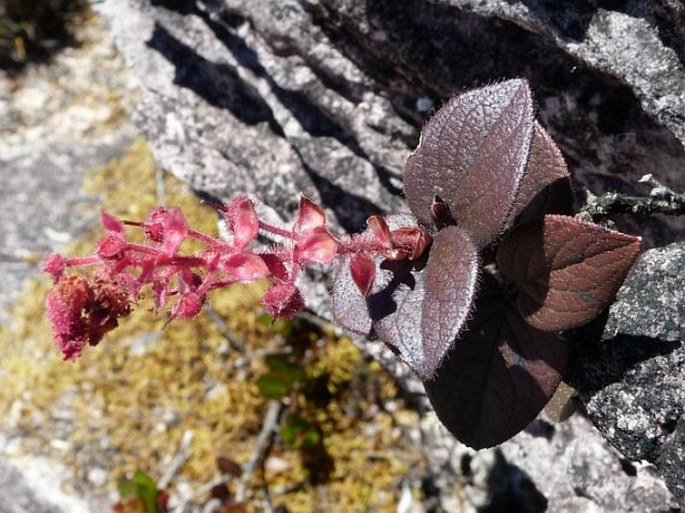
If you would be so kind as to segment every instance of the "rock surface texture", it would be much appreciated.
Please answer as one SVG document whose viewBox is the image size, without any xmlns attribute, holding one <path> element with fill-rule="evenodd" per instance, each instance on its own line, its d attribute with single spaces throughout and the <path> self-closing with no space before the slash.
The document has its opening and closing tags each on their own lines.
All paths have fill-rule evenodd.
<svg viewBox="0 0 685 513">
<path fill-rule="evenodd" d="M 61 250 L 98 220 L 98 199 L 80 190 L 86 172 L 121 154 L 137 133 L 125 116 L 125 98 L 134 99 L 134 85 L 129 83 L 126 67 L 108 35 L 104 21 L 94 18 L 79 29 L 80 48 L 68 48 L 59 53 L 49 65 L 31 65 L 15 82 L 2 80 L 4 74 L 0 70 L 0 179 L 0 277 L 0 323 L 3 329 L 12 324 L 11 305 L 27 280 L 40 272 L 42 261 L 47 253 Z M 105 511 L 111 498 L 66 491 L 67 470 L 57 462 L 44 457 L 26 456 L 23 444 L 29 433 L 6 433 L 13 415 L 5 415 L 0 435 L 0 513 L 87 513 L 91 511 Z M 7 356 L 8 348 L 2 347 L 3 357 Z"/>
<path fill-rule="evenodd" d="M 610 442 L 627 458 L 634 461 L 647 461 L 656 465 L 681 504 L 685 504 L 685 337 L 683 294 L 685 287 L 685 244 L 677 243 L 646 252 L 631 272 L 611 308 L 599 344 L 596 336 L 577 337 L 575 380 L 586 407 L 587 414 Z"/>
<path fill-rule="evenodd" d="M 407 0 L 105 0 L 97 6 L 108 17 L 117 43 L 143 87 L 136 120 L 163 166 L 192 185 L 199 192 L 226 200 L 238 191 L 254 193 L 270 216 L 292 220 L 300 191 L 325 204 L 337 230 L 359 231 L 370 214 L 406 210 L 401 195 L 404 160 L 417 144 L 420 126 L 434 109 L 456 91 L 506 78 L 526 76 L 534 89 L 540 119 L 562 149 L 577 184 L 580 202 L 584 185 L 597 194 L 610 190 L 638 194 L 649 192 L 636 180 L 648 172 L 677 191 L 685 185 L 685 5 L 675 0 L 551 2 L 531 0 Z M 484 467 L 491 493 L 488 511 L 509 511 L 507 499 L 515 496 L 521 511 L 675 511 L 679 506 L 650 468 L 635 467 L 629 460 L 647 460 L 657 465 L 683 508 L 683 391 L 682 316 L 683 312 L 682 249 L 673 246 L 646 254 L 609 317 L 599 350 L 606 359 L 579 364 L 579 386 L 589 416 L 624 455 L 618 455 L 581 417 L 555 429 L 543 421 L 496 450 L 467 456 L 455 464 L 453 448 L 438 435 L 433 438 L 436 483 L 445 490 L 468 477 L 473 485 Z M 671 243 L 685 224 L 680 220 L 653 217 L 641 220 L 626 217 L 615 219 L 621 229 L 643 235 L 647 248 Z M 320 279 L 318 287 L 307 287 L 309 304 L 321 315 L 327 315 L 326 287 Z M 659 321 L 646 330 L 626 323 L 651 308 Z M 680 275 L 681 284 L 658 289 L 649 272 L 664 280 Z M 539 454 L 560 462 L 551 470 Z M 615 353 L 611 369 L 597 367 Z M 664 377 L 660 385 L 651 382 L 651 372 Z M 508 477 L 497 485 L 498 468 Z M 377 345 L 366 344 L 387 359 Z"/>
</svg>

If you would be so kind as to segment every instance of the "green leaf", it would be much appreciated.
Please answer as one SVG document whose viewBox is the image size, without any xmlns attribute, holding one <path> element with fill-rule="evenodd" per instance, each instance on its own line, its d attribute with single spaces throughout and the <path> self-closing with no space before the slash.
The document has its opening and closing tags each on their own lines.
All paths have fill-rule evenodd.
<svg viewBox="0 0 685 513">
<path fill-rule="evenodd" d="M 267 374 L 260 377 L 257 381 L 257 385 L 260 392 L 263 396 L 270 398 L 282 398 L 288 395 L 289 389 L 288 383 L 276 376 L 269 374 Z"/>
<path fill-rule="evenodd" d="M 140 470 L 137 470 L 131 478 L 122 478 L 118 483 L 118 490 L 121 498 L 137 498 L 142 502 L 145 513 L 156 513 L 156 507 L 159 490 L 154 480 L 149 476 Z"/>
<path fill-rule="evenodd" d="M 321 435 L 315 424 L 297 416 L 293 416 L 283 425 L 280 431 L 281 438 L 289 445 L 293 448 L 298 449 L 312 447 L 321 443 Z"/>
<path fill-rule="evenodd" d="M 286 357 L 277 355 L 275 356 L 266 357 L 266 365 L 270 368 L 272 376 L 276 377 L 290 385 L 304 382 L 306 379 L 306 373 L 302 365 Z"/>
<path fill-rule="evenodd" d="M 291 320 L 283 319 L 276 319 L 270 315 L 265 313 L 258 318 L 262 325 L 263 325 L 269 329 L 269 332 L 283 336 L 284 338 L 288 338 L 292 333 L 294 328 Z"/>
<path fill-rule="evenodd" d="M 137 489 L 135 484 L 131 478 L 124 477 L 119 480 L 117 484 L 117 487 L 120 498 L 124 499 L 137 496 Z"/>
<path fill-rule="evenodd" d="M 306 373 L 302 365 L 285 356 L 271 356 L 266 358 L 266 363 L 270 371 L 259 378 L 257 384 L 260 391 L 265 397 L 274 398 L 281 398 L 286 396 L 292 390 L 295 385 L 302 383 L 306 380 Z"/>
</svg>

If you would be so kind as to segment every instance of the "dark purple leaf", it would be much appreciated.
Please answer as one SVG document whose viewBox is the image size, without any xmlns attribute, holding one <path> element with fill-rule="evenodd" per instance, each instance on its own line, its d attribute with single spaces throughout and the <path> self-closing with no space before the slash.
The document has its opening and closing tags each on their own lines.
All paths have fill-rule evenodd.
<svg viewBox="0 0 685 513">
<path fill-rule="evenodd" d="M 347 256 L 341 259 L 333 278 L 331 294 L 332 302 L 332 314 L 335 322 L 345 329 L 350 331 L 368 336 L 372 336 L 372 322 L 368 312 L 365 298 L 360 292 L 358 286 L 353 278 L 351 271 L 352 256 Z M 393 214 L 380 221 L 372 221 L 370 226 L 362 233 L 356 236 L 370 241 L 383 242 L 378 239 L 373 225 L 376 223 L 389 233 L 390 228 L 394 230 L 404 227 L 416 227 L 416 220 L 410 214 Z M 373 259 L 376 266 L 374 277 L 378 275 L 382 258 Z"/>
<path fill-rule="evenodd" d="M 436 195 L 431 206 L 431 223 L 438 231 L 448 226 L 456 224 L 455 223 L 454 219 L 449 209 L 449 206 L 440 197 Z"/>
<path fill-rule="evenodd" d="M 432 380 L 424 381 L 425 388 L 438 417 L 456 438 L 470 447 L 481 449 L 502 443 L 526 427 L 538 414 L 552 395 L 560 381 L 566 365 L 568 349 L 566 341 L 555 333 L 544 332 L 529 326 L 511 306 L 498 285 L 492 278 L 486 278 L 478 294 L 472 319 L 468 321 L 466 330 L 448 354 Z"/>
<path fill-rule="evenodd" d="M 352 276 L 350 268 L 352 256 L 346 256 L 340 260 L 332 281 L 331 300 L 332 315 L 336 323 L 345 329 L 352 332 L 370 336 L 372 328 L 372 322 L 367 309 L 365 297 L 361 293 Z M 376 275 L 379 273 L 376 268 Z"/>
<path fill-rule="evenodd" d="M 527 221 L 541 218 L 546 214 L 572 214 L 573 200 L 570 177 L 565 161 L 558 147 L 543 127 L 535 122 L 529 158 L 509 219 L 510 223 L 521 224 Z"/>
<path fill-rule="evenodd" d="M 367 304 L 375 332 L 381 340 L 393 348 L 406 363 L 420 376 L 425 379 L 431 377 L 458 335 L 470 311 L 478 274 L 478 259 L 477 250 L 465 230 L 451 225 L 441 231 L 435 236 L 425 268 L 421 272 L 412 271 L 409 262 L 386 262 L 377 270 L 375 286 L 367 298 Z"/>
<path fill-rule="evenodd" d="M 485 247 L 500 234 L 510 213 L 527 161 L 532 138 L 534 121 L 530 90 L 526 81 L 517 79 L 470 91 L 453 98 L 434 115 L 423 128 L 420 144 L 407 160 L 404 177 L 404 191 L 411 210 L 424 224 L 430 224 L 432 219 L 431 207 L 437 195 L 446 203 L 458 225 L 466 229 L 478 247 Z"/>
<path fill-rule="evenodd" d="M 224 456 L 218 456 L 216 459 L 216 464 L 221 474 L 226 474 L 230 475 L 234 477 L 240 477 L 243 471 L 241 465 L 237 462 L 231 458 Z"/>
<path fill-rule="evenodd" d="M 548 331 L 564 331 L 587 323 L 599 314 L 611 301 L 638 255 L 640 248 L 640 238 L 607 229 L 598 225 L 567 216 L 547 215 L 544 219 L 527 223 L 515 229 L 505 237 L 498 251 L 497 262 L 502 273 L 517 284 L 518 292 L 517 307 L 528 323 L 540 329 Z"/>
</svg>

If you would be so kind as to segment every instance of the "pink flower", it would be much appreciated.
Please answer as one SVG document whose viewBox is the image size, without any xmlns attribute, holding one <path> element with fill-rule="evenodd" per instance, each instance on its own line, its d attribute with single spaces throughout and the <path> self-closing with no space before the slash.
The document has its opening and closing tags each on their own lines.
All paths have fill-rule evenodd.
<svg viewBox="0 0 685 513">
<path fill-rule="evenodd" d="M 141 291 L 151 288 L 157 311 L 172 302 L 169 321 L 178 318 L 190 319 L 199 314 L 210 291 L 237 282 L 244 283 L 266 278 L 272 281 L 263 298 L 264 307 L 273 317 L 290 317 L 304 308 L 304 300 L 296 284 L 300 272 L 309 264 L 329 264 L 342 254 L 350 255 L 350 271 L 354 282 L 363 295 L 368 295 L 373 288 L 376 270 L 375 258 L 415 259 L 421 256 L 431 239 L 423 229 L 412 227 L 390 230 L 384 218 L 374 216 L 369 219 L 370 232 L 361 237 L 337 239 L 328 231 L 324 210 L 307 197 L 301 195 L 298 215 L 291 229 L 273 226 L 259 220 L 254 203 L 247 195 L 238 195 L 227 205 L 214 205 L 223 215 L 233 238 L 228 242 L 194 230 L 189 227 L 180 209 L 160 207 L 151 212 L 144 222 L 122 221 L 103 211 L 101 221 L 106 233 L 91 256 L 68 258 L 51 254 L 43 269 L 55 279 L 55 286 L 46 299 L 46 307 L 53 329 L 55 341 L 66 359 L 75 359 L 87 345 L 96 345 L 108 331 L 116 327 L 120 318 L 129 314 L 131 302 L 137 300 Z M 250 247 L 261 231 L 286 241 L 259 252 Z M 144 244 L 127 242 L 125 225 L 143 228 L 148 241 Z M 180 248 L 188 238 L 200 243 L 206 247 L 194 255 L 179 254 Z M 91 267 L 91 278 L 64 275 L 66 267 Z"/>
<path fill-rule="evenodd" d="M 116 260 L 122 257 L 127 246 L 124 230 L 124 224 L 118 219 L 104 211 L 101 211 L 101 223 L 107 232 L 104 238 L 99 241 L 96 252 L 97 256 L 105 260 Z"/>
<path fill-rule="evenodd" d="M 359 255 L 354 255 L 350 262 L 350 272 L 352 279 L 359 290 L 364 297 L 368 295 L 374 285 L 376 273 L 376 265 L 373 259 L 366 255 L 361 254 Z"/>
<path fill-rule="evenodd" d="M 253 254 L 239 253 L 230 256 L 221 262 L 221 269 L 229 275 L 229 277 L 237 282 L 252 282 L 263 278 L 269 275 L 270 271 L 267 265 L 262 258 Z"/>
<path fill-rule="evenodd" d="M 115 217 L 105 211 L 101 211 L 101 223 L 107 232 L 118 234 L 123 237 L 124 233 L 124 223 Z"/>
<path fill-rule="evenodd" d="M 163 230 L 162 251 L 167 257 L 171 257 L 175 255 L 180 247 L 187 238 L 189 229 L 183 214 L 179 208 L 173 208 L 167 211 L 163 219 Z"/>
<path fill-rule="evenodd" d="M 252 240 L 256 239 L 259 232 L 259 221 L 253 201 L 245 194 L 236 196 L 227 206 L 218 206 L 217 208 L 225 214 L 227 225 L 233 236 L 233 247 L 238 251 L 242 251 Z"/>
<path fill-rule="evenodd" d="M 339 246 L 339 242 L 327 231 L 325 227 L 321 226 L 310 230 L 298 237 L 294 253 L 295 261 L 300 264 L 314 263 L 327 264 L 331 263 L 337 255 Z"/>
<path fill-rule="evenodd" d="M 161 243 L 164 239 L 164 226 L 167 215 L 167 209 L 163 207 L 159 207 L 151 212 L 145 222 L 142 223 L 146 236 L 153 242 Z"/>
<path fill-rule="evenodd" d="M 415 260 L 422 256 L 427 247 L 430 245 L 432 238 L 428 232 L 418 227 L 403 227 L 391 232 L 391 239 L 393 248 L 398 252 L 396 258 L 407 258 L 411 260 Z"/>
<path fill-rule="evenodd" d="M 294 253 L 294 260 L 300 264 L 313 263 L 328 264 L 332 262 L 337 255 L 340 246 L 339 242 L 326 228 L 325 214 L 322 209 L 306 196 L 301 195 L 298 216 L 293 229 L 296 243 Z"/>
<path fill-rule="evenodd" d="M 419 258 L 430 244 L 431 238 L 427 231 L 421 228 L 413 226 L 399 228 L 391 231 L 385 219 L 379 216 L 372 216 L 368 218 L 367 224 L 371 230 L 375 241 L 380 247 L 380 253 L 384 254 L 387 258 L 394 260 L 408 258 L 411 260 L 415 260 Z"/>
<path fill-rule="evenodd" d="M 267 290 L 263 298 L 263 304 L 268 313 L 275 318 L 287 318 L 291 317 L 304 308 L 304 300 L 299 290 L 295 285 L 288 283 L 273 283 Z"/>
<path fill-rule="evenodd" d="M 99 242 L 96 251 L 97 256 L 104 260 L 117 260 L 122 258 L 127 247 L 127 242 L 119 234 L 113 233 L 107 233 Z"/>
<path fill-rule="evenodd" d="M 96 346 L 107 332 L 117 327 L 118 319 L 130 314 L 130 299 L 127 291 L 121 284 L 109 277 L 98 277 L 90 283 L 83 278 L 75 275 L 62 276 L 46 298 L 46 308 L 52 327 L 55 342 L 66 359 L 74 359 L 79 356 L 87 345 Z"/>
<path fill-rule="evenodd" d="M 298 216 L 295 222 L 293 230 L 296 235 L 300 235 L 319 227 L 325 227 L 326 221 L 324 210 L 305 195 L 300 195 L 300 200 Z"/>
<path fill-rule="evenodd" d="M 390 229 L 385 219 L 379 216 L 375 215 L 368 218 L 367 225 L 372 231 L 375 241 L 383 248 L 390 250 L 393 248 Z"/>
<path fill-rule="evenodd" d="M 148 239 L 153 242 L 159 244 L 160 254 L 170 258 L 176 255 L 180 247 L 190 235 L 190 229 L 181 210 L 177 208 L 168 209 L 164 207 L 158 207 L 152 211 L 144 222 L 126 221 L 126 224 L 134 226 L 142 226 Z"/>
<path fill-rule="evenodd" d="M 289 275 L 283 259 L 279 256 L 271 253 L 265 253 L 260 255 L 260 257 L 267 267 L 272 278 L 281 281 L 288 281 Z"/>
<path fill-rule="evenodd" d="M 65 258 L 58 254 L 53 253 L 47 258 L 43 267 L 43 271 L 51 275 L 52 275 L 54 281 L 57 281 L 62 275 L 67 266 L 67 262 Z"/>
<path fill-rule="evenodd" d="M 205 295 L 200 295 L 193 291 L 188 291 L 181 296 L 172 309 L 170 320 L 178 317 L 188 319 L 192 318 L 199 314 L 202 309 L 205 299 Z"/>
</svg>

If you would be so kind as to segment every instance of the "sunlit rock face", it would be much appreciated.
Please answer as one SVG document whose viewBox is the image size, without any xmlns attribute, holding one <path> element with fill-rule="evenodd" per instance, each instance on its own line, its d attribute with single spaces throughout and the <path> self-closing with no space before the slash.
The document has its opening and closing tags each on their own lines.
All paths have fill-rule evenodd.
<svg viewBox="0 0 685 513">
<path fill-rule="evenodd" d="M 584 201 L 583 186 L 598 194 L 611 191 L 645 195 L 650 191 L 637 180 L 649 172 L 676 191 L 685 189 L 685 73 L 683 69 L 685 12 L 676 2 L 650 1 L 564 3 L 491 0 L 384 1 L 380 0 L 200 0 L 107 0 L 97 6 L 109 19 L 116 39 L 143 90 L 135 119 L 164 167 L 185 180 L 200 193 L 224 200 L 239 192 L 253 193 L 263 203 L 264 215 L 293 220 L 301 191 L 323 205 L 330 215 L 332 230 L 358 232 L 371 214 L 407 211 L 401 191 L 405 160 L 417 144 L 420 128 L 431 114 L 456 92 L 510 78 L 525 77 L 530 82 L 539 120 L 560 147 L 576 184 L 576 203 Z M 602 368 L 577 383 L 591 419 L 627 459 L 645 459 L 658 465 L 671 491 L 682 500 L 682 412 L 663 408 L 654 395 L 663 387 L 640 376 L 652 370 L 669 379 L 674 403 L 682 405 L 682 333 L 673 339 L 674 327 L 657 332 L 620 331 L 612 309 L 606 328 L 580 344 L 588 353 L 604 351 L 616 333 L 625 333 L 638 356 L 615 375 Z M 560 454 L 565 440 L 591 436 L 591 425 L 576 421 L 540 436 L 527 431 L 502 446 L 497 458 L 506 458 L 507 477 L 523 473 L 538 493 L 532 495 L 489 479 L 490 497 L 502 497 L 495 489 L 518 496 L 530 511 L 572 511 L 583 510 L 660 511 L 676 506 L 659 477 L 646 479 L 643 469 L 625 471 L 620 456 L 601 438 L 585 452 L 564 453 L 575 469 L 591 468 L 588 472 L 547 469 L 543 473 L 529 455 L 548 447 L 548 455 Z M 673 243 L 685 227 L 682 219 L 622 217 L 615 220 L 621 231 L 642 235 L 646 249 Z M 683 284 L 647 291 L 657 313 L 680 311 L 682 327 Z M 324 317 L 330 314 L 325 276 L 311 276 L 318 285 L 305 288 L 307 304 Z M 475 455 L 471 465 L 453 465 L 452 482 L 465 467 L 502 470 L 501 460 Z M 630 387 L 633 408 L 645 409 L 640 420 L 614 400 L 622 387 Z M 646 303 L 630 303 L 630 290 L 618 298 L 632 306 L 632 319 L 648 311 Z M 648 441 L 638 441 L 641 421 L 658 420 Z M 395 372 L 411 387 L 412 379 L 404 366 L 393 363 Z M 649 275 L 646 255 L 632 278 Z M 393 362 L 375 343 L 363 347 Z M 669 248 L 662 257 L 683 269 Z M 635 447 L 617 434 L 636 433 Z M 638 486 L 651 491 L 642 495 L 625 491 Z M 608 493 L 606 475 L 617 485 Z M 665 274 L 658 274 L 653 279 L 667 284 Z M 441 486 L 448 490 L 450 479 L 442 478 Z M 564 473 L 556 480 L 550 472 Z"/>
<path fill-rule="evenodd" d="M 578 336 L 573 380 L 579 388 L 588 415 L 604 436 L 630 460 L 652 462 L 661 471 L 669 487 L 682 503 L 685 499 L 685 449 L 683 437 L 685 430 L 685 329 L 683 324 L 685 279 L 685 244 L 677 243 L 646 252 L 632 270 L 610 310 L 599 343 L 595 336 Z"/>
</svg>

